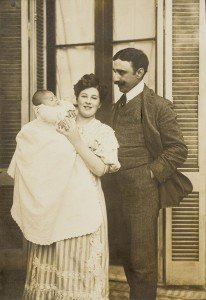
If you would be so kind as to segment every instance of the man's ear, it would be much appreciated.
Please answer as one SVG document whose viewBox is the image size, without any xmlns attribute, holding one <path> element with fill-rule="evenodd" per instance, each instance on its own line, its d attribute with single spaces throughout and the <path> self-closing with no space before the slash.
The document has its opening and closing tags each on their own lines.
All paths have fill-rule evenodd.
<svg viewBox="0 0 206 300">
<path fill-rule="evenodd" d="M 143 77 L 144 73 L 145 73 L 144 68 L 139 68 L 136 72 L 137 77 L 140 79 Z"/>
</svg>

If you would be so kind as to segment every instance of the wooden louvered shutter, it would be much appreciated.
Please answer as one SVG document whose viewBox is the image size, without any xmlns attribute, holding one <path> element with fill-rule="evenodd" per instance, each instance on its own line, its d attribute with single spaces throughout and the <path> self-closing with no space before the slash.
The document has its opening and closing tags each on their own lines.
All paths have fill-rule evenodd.
<svg viewBox="0 0 206 300">
<path fill-rule="evenodd" d="M 21 2 L 19 1 L 17 6 L 12 8 L 10 1 L 2 0 L 0 2 L 0 67 L 0 123 L 0 175 L 0 271 L 3 269 L 14 268 L 18 268 L 22 266 L 22 261 L 23 239 L 20 231 L 10 215 L 10 210 L 12 202 L 13 187 L 12 182 L 6 175 L 6 171 L 9 164 L 15 148 L 15 137 L 21 126 Z"/>
<path fill-rule="evenodd" d="M 172 285 L 203 285 L 205 280 L 204 276 L 205 268 L 205 182 L 206 180 L 201 158 L 201 154 L 204 141 L 199 140 L 201 119 L 199 89 L 200 80 L 199 73 L 199 61 L 200 57 L 199 36 L 200 12 L 200 4 L 201 0 L 173 0 L 172 5 L 172 92 L 174 107 L 177 113 L 179 122 L 189 151 L 188 159 L 184 165 L 182 170 L 192 181 L 194 188 L 193 192 L 181 202 L 180 206 L 171 209 L 167 209 L 166 216 L 166 283 Z"/>
<path fill-rule="evenodd" d="M 37 90 L 46 89 L 46 0 L 30 0 L 30 31 L 29 48 L 30 46 L 30 71 L 29 69 L 30 77 L 30 93 L 29 98 L 31 99 L 33 94 Z M 34 117 L 32 106 L 30 104 L 30 119 L 33 119 Z"/>
<path fill-rule="evenodd" d="M 46 19 L 45 10 L 45 0 L 37 0 L 36 5 L 36 14 L 37 18 L 36 31 L 36 48 L 37 72 L 37 89 L 45 89 L 46 85 L 46 64 L 45 49 L 46 41 L 45 36 L 46 38 L 45 30 L 45 26 L 46 22 L 45 17 Z"/>
<path fill-rule="evenodd" d="M 16 224 L 11 217 L 10 213 L 13 197 L 13 181 L 7 174 L 7 168 L 15 149 L 16 143 L 15 138 L 22 125 L 28 122 L 30 118 L 30 100 L 32 95 L 35 90 L 45 88 L 46 79 L 45 52 L 46 54 L 45 26 L 46 22 L 45 17 L 45 0 L 17 1 L 16 6 L 12 7 L 10 1 L 4 0 L 0 0 L 0 20 L 1 24 L 0 39 L 0 66 L 1 70 L 0 77 L 1 90 L 0 97 L 0 110 L 1 114 L 0 123 L 0 211 L 0 269 L 17 269 L 25 267 L 25 254 L 26 244 L 21 232 Z"/>
</svg>

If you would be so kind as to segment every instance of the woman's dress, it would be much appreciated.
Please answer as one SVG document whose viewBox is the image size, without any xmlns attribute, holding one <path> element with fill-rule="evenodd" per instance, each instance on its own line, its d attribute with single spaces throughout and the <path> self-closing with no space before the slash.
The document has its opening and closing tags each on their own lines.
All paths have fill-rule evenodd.
<svg viewBox="0 0 206 300">
<path fill-rule="evenodd" d="M 104 195 L 101 186 L 100 178 L 91 173 L 92 178 L 99 195 L 98 200 L 101 206 L 103 220 L 101 225 L 96 232 L 78 237 L 66 239 L 49 245 L 39 245 L 29 242 L 28 253 L 27 275 L 23 299 L 48 300 L 58 299 L 77 300 L 85 299 L 88 300 L 109 299 L 108 274 L 109 259 L 108 248 L 107 219 Z M 79 129 L 83 139 L 97 156 L 99 156 L 109 168 L 109 172 L 114 172 L 118 170 L 120 166 L 117 157 L 117 151 L 118 145 L 112 129 L 108 126 L 103 124 L 95 119 L 94 119 L 86 125 Z"/>
</svg>

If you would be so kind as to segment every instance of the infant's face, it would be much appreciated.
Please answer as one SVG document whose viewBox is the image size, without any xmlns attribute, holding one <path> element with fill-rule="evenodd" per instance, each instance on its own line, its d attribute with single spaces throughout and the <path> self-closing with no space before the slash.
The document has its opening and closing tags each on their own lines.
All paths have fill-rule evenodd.
<svg viewBox="0 0 206 300">
<path fill-rule="evenodd" d="M 59 105 L 59 101 L 55 95 L 51 92 L 48 92 L 44 97 L 43 101 L 42 99 L 42 104 L 49 106 L 55 106 Z"/>
</svg>

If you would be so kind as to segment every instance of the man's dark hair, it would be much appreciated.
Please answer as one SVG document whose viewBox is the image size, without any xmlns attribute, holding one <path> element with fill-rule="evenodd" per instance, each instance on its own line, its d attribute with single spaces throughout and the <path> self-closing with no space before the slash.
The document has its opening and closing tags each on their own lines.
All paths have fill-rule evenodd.
<svg viewBox="0 0 206 300">
<path fill-rule="evenodd" d="M 147 72 L 149 63 L 148 57 L 146 55 L 143 51 L 135 48 L 126 48 L 117 52 L 113 57 L 113 61 L 119 59 L 123 61 L 127 61 L 132 63 L 132 66 L 135 73 L 139 68 L 143 68 L 145 72 L 144 74 Z"/>
<path fill-rule="evenodd" d="M 42 104 L 42 99 L 46 94 L 52 92 L 48 90 L 37 90 L 34 94 L 32 98 L 32 102 L 34 106 L 38 106 L 38 105 Z"/>
<path fill-rule="evenodd" d="M 101 84 L 99 80 L 96 76 L 96 75 L 92 73 L 90 74 L 85 74 L 74 86 L 74 92 L 77 99 L 78 97 L 81 92 L 82 91 L 88 88 L 94 87 L 95 88 L 99 91 L 100 101 L 101 102 L 105 100 L 107 93 L 107 88 L 106 86 Z"/>
</svg>

